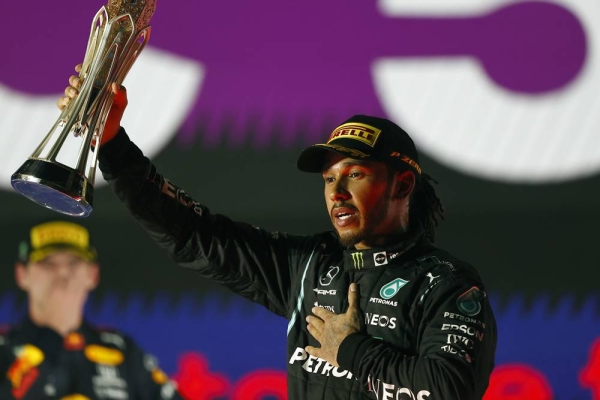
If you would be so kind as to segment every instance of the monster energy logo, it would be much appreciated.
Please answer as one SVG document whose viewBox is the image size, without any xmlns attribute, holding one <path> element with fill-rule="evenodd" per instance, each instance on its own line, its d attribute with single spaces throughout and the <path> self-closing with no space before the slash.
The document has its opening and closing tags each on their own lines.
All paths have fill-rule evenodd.
<svg viewBox="0 0 600 400">
<path fill-rule="evenodd" d="M 409 282 L 400 278 L 398 278 L 383 286 L 380 291 L 380 296 L 384 299 L 389 299 L 396 295 L 399 290 L 405 285 Z"/>
<path fill-rule="evenodd" d="M 360 269 L 364 267 L 364 262 L 363 253 L 361 252 L 360 252 L 351 253 L 351 254 L 354 266 L 356 269 Z"/>
</svg>

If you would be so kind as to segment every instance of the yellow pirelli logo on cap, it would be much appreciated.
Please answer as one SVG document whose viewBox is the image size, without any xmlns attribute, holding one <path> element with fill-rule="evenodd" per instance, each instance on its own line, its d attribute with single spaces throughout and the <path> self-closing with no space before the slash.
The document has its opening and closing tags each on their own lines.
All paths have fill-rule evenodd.
<svg viewBox="0 0 600 400">
<path fill-rule="evenodd" d="M 66 222 L 49 222 L 32 228 L 31 233 L 31 243 L 33 248 L 38 248 L 56 243 L 69 243 L 79 247 L 86 248 L 89 244 L 89 235 L 87 229 L 79 225 Z"/>
<path fill-rule="evenodd" d="M 331 135 L 327 143 L 330 143 L 337 139 L 352 139 L 360 141 L 373 148 L 381 132 L 381 130 L 366 124 L 358 123 L 346 123 L 336 128 Z"/>
</svg>

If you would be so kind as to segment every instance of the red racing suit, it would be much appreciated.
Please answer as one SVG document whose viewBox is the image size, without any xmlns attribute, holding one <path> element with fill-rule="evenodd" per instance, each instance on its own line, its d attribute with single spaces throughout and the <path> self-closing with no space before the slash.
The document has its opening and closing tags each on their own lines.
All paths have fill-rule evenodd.
<svg viewBox="0 0 600 400">
<path fill-rule="evenodd" d="M 287 329 L 288 391 L 290 400 L 319 399 L 469 400 L 482 398 L 493 368 L 497 334 L 495 321 L 481 277 L 470 265 L 435 247 L 426 239 L 422 229 L 416 228 L 400 242 L 388 247 L 360 251 L 341 247 L 334 231 L 308 236 L 298 236 L 268 231 L 215 214 L 157 172 L 155 167 L 122 131 L 100 150 L 100 168 L 119 198 L 155 241 L 168 252 L 176 263 L 220 284 L 289 320 Z M 364 329 L 346 338 L 340 345 L 336 367 L 321 359 L 308 355 L 304 349 L 306 345 L 321 346 L 308 332 L 305 319 L 315 305 L 337 313 L 346 312 L 349 284 L 358 283 Z"/>
</svg>

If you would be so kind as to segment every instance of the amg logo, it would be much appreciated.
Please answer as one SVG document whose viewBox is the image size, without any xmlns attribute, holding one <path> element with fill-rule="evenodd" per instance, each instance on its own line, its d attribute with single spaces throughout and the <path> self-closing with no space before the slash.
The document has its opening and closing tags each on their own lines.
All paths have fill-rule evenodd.
<svg viewBox="0 0 600 400">
<path fill-rule="evenodd" d="M 340 138 L 359 140 L 373 148 L 381 132 L 379 129 L 365 124 L 357 123 L 348 123 L 340 126 L 333 131 L 327 143 L 329 143 L 337 139 L 342 139 Z"/>
<path fill-rule="evenodd" d="M 317 294 L 322 295 L 336 295 L 337 291 L 338 290 L 325 290 L 314 288 L 316 289 L 313 289 Z"/>
</svg>

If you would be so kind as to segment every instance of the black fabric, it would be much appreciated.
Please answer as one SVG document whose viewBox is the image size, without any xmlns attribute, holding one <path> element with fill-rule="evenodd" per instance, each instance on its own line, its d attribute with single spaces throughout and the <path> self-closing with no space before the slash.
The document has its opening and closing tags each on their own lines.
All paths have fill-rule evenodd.
<svg viewBox="0 0 600 400">
<path fill-rule="evenodd" d="M 25 400 L 60 399 L 70 396 L 79 395 L 88 400 L 165 400 L 169 399 L 182 400 L 174 386 L 159 369 L 155 359 L 141 350 L 131 338 L 117 331 L 108 329 L 97 329 L 86 322 L 70 336 L 81 340 L 67 340 L 50 328 L 36 326 L 30 319 L 25 319 L 22 323 L 0 333 L 0 398 Z"/>
<path fill-rule="evenodd" d="M 21 336 L 23 343 L 29 343 L 39 348 L 44 354 L 46 361 L 52 364 L 57 364 L 62 350 L 63 340 L 62 336 L 55 331 L 47 327 L 38 327 L 27 317 L 17 329 L 21 332 Z"/>
<path fill-rule="evenodd" d="M 494 316 L 485 293 L 485 287 L 474 267 L 433 246 L 420 229 L 410 232 L 396 244 L 388 247 L 361 251 L 342 248 L 334 232 L 303 236 L 268 231 L 215 214 L 158 173 L 156 169 L 128 139 L 120 138 L 125 148 L 101 149 L 99 167 L 119 198 L 148 233 L 179 265 L 196 271 L 200 276 L 210 279 L 288 319 L 287 342 L 288 392 L 290 400 L 382 399 L 455 400 L 482 399 L 493 367 L 497 333 Z M 343 365 L 337 368 L 325 361 L 308 355 L 304 349 L 308 345 L 319 347 L 319 343 L 308 333 L 305 320 L 314 307 L 322 307 L 336 313 L 347 311 L 349 286 L 353 281 L 358 285 L 360 307 L 365 324 L 364 330 L 343 340 L 337 360 Z M 121 158 L 116 154 L 135 154 L 135 157 Z"/>
<path fill-rule="evenodd" d="M 297 161 L 297 166 L 301 171 L 317 173 L 322 172 L 327 154 L 333 152 L 355 159 L 379 161 L 387 164 L 397 169 L 411 169 L 419 176 L 422 172 L 419 163 L 419 155 L 413 141 L 406 131 L 388 119 L 371 116 L 356 115 L 347 120 L 334 130 L 326 143 L 313 145 L 303 150 Z"/>
<path fill-rule="evenodd" d="M 348 370 L 354 370 L 357 362 L 356 360 L 360 360 L 368 349 L 367 342 L 371 340 L 377 340 L 358 332 L 360 333 L 354 333 L 345 338 L 343 342 L 340 345 L 337 357 L 337 361 L 341 368 Z"/>
</svg>

